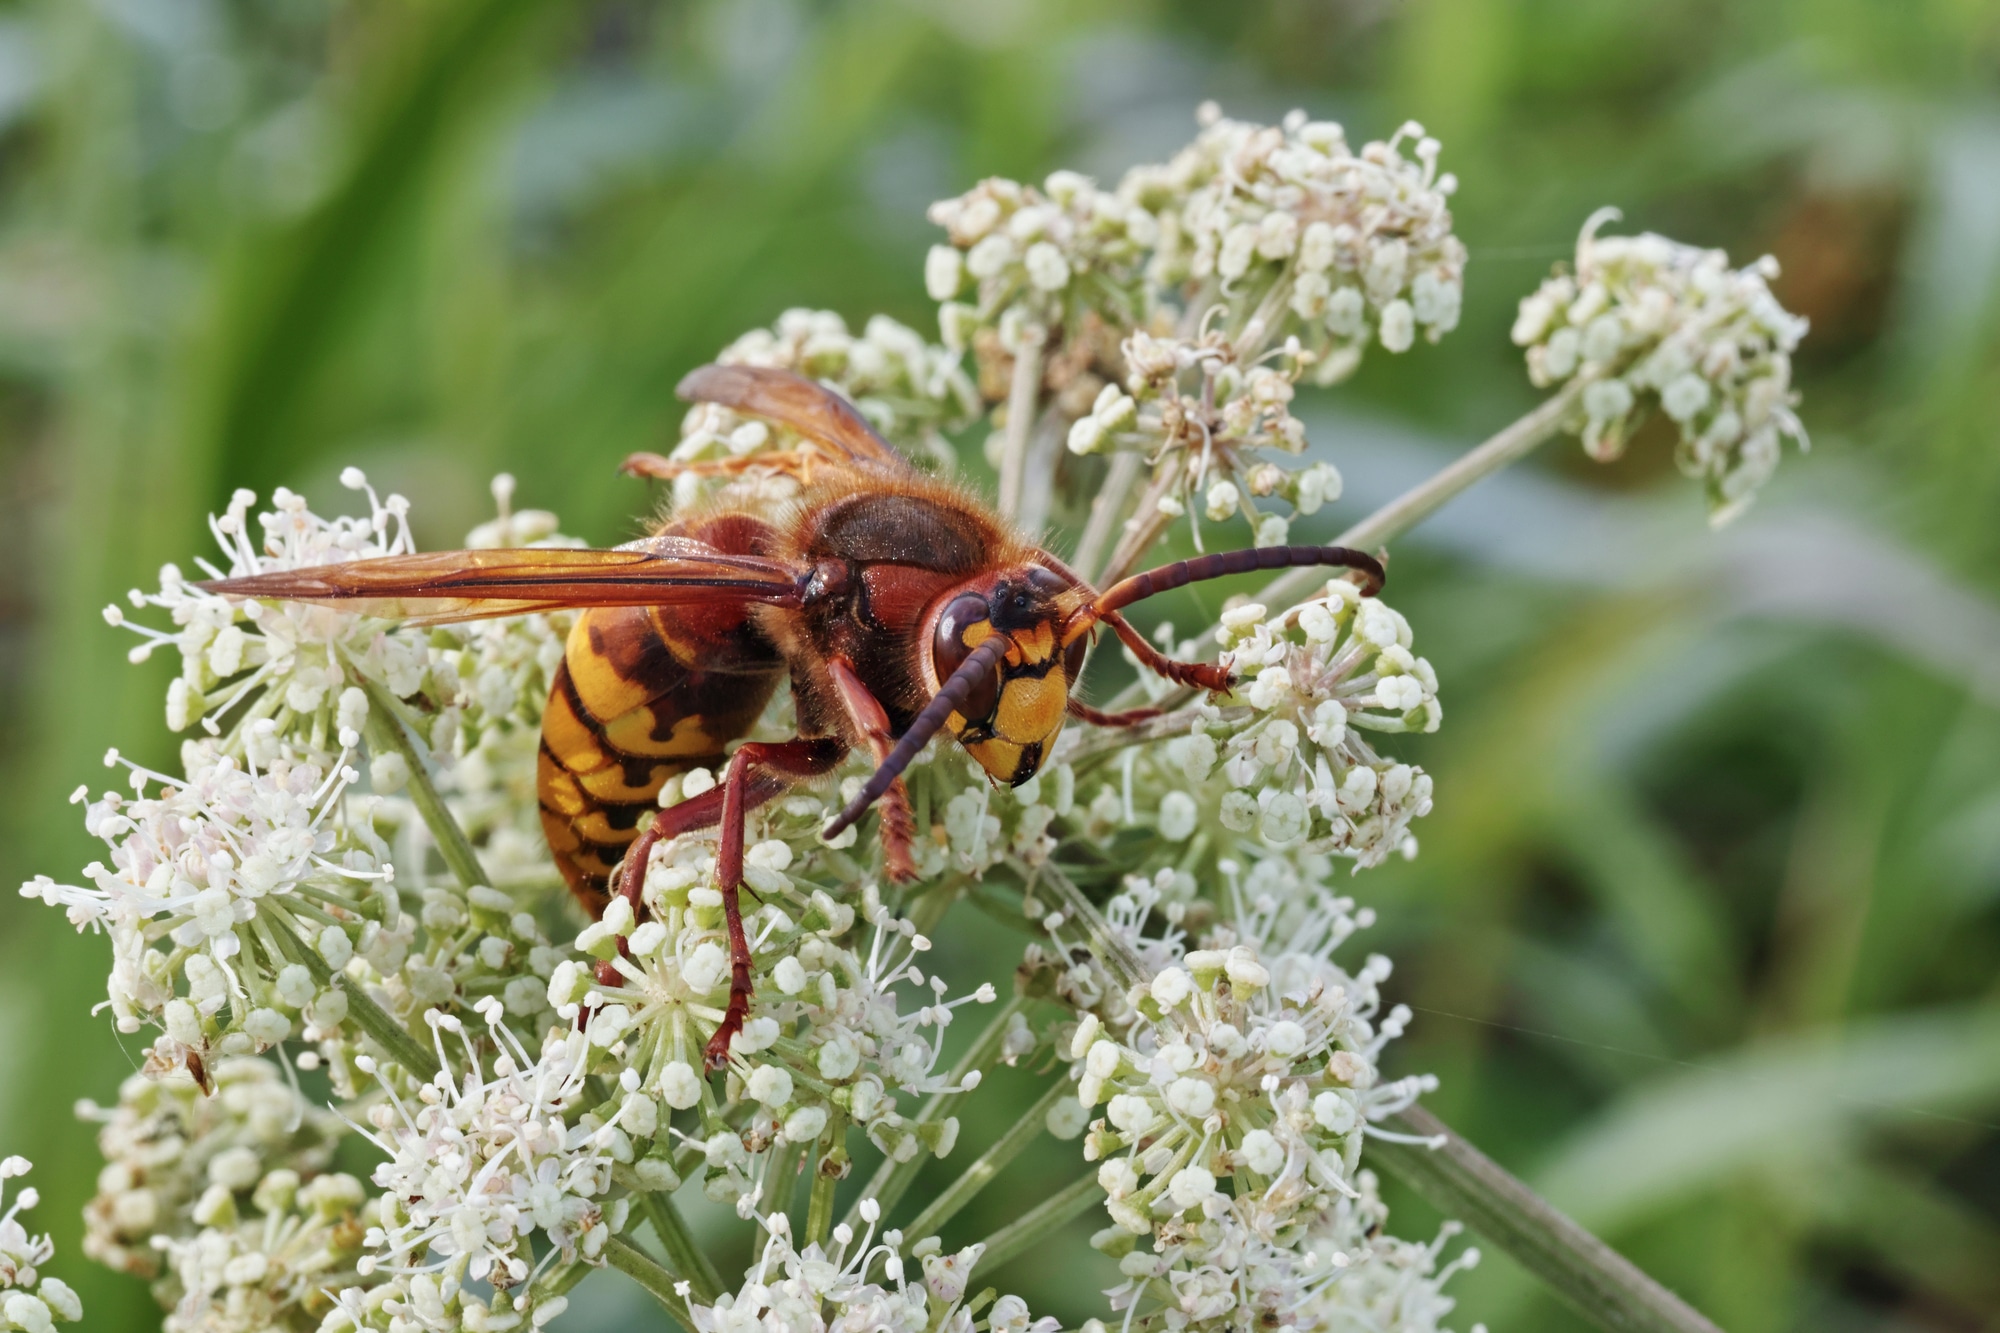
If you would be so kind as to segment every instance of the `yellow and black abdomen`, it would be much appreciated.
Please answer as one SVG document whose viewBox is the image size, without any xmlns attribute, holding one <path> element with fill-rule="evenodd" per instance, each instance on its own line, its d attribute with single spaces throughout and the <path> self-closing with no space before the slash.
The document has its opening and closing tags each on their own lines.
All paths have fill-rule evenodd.
<svg viewBox="0 0 2000 1333">
<path fill-rule="evenodd" d="M 570 634 L 545 712 L 538 769 L 541 821 L 559 869 L 572 891 L 595 916 L 607 901 L 607 882 L 668 778 L 697 767 L 720 767 L 728 743 L 749 733 L 786 672 L 783 660 L 751 622 L 745 603 L 589 609 L 581 614 Z M 689 534 L 728 549 L 747 550 L 762 532 L 711 531 L 715 523 Z"/>
</svg>

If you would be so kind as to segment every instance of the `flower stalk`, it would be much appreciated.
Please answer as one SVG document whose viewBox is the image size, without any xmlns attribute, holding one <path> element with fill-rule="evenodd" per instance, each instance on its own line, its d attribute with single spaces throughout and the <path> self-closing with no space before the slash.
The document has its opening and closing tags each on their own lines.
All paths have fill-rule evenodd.
<svg viewBox="0 0 2000 1333">
<path fill-rule="evenodd" d="M 1480 480 L 1521 459 L 1558 434 L 1577 409 L 1588 383 L 1581 375 L 1545 401 L 1443 469 L 1335 537 L 1333 544 L 1371 552 L 1393 540 Z M 1270 606 L 1288 605 L 1324 582 L 1323 572 L 1297 568 L 1272 580 L 1254 596 Z"/>
<path fill-rule="evenodd" d="M 400 755 L 407 765 L 409 797 L 436 842 L 441 858 L 463 889 L 491 883 L 468 837 L 450 811 L 431 778 L 428 766 L 401 723 L 396 720 L 397 704 L 387 691 L 375 682 L 364 678 L 362 687 L 368 692 L 370 706 L 364 735 L 374 753 L 392 752 Z"/>
<path fill-rule="evenodd" d="M 983 1074 L 998 1055 L 1012 1019 L 1026 1004 L 1017 992 L 999 1003 L 985 1026 L 951 1072 L 951 1083 L 961 1085 L 975 1070 Z M 886 1214 L 896 1206 L 922 1169 L 924 1159 L 918 1157 L 901 1162 L 885 1158 L 845 1217 L 850 1227 L 860 1222 L 859 1207 L 861 1200 L 873 1200 Z M 967 1094 L 960 1092 L 942 1092 L 929 1098 L 916 1116 L 918 1124 L 935 1124 L 950 1115 Z"/>
<path fill-rule="evenodd" d="M 927 1206 L 905 1229 L 908 1234 L 919 1238 L 935 1234 L 1010 1162 L 1045 1130 L 1048 1114 L 1062 1098 L 1074 1095 L 1067 1079 L 1057 1079 L 1008 1130 Z"/>
<path fill-rule="evenodd" d="M 677 1289 L 677 1278 L 638 1246 L 621 1235 L 612 1235 L 606 1241 L 603 1253 L 607 1264 L 630 1277 L 659 1302 L 681 1327 L 691 1333 L 696 1328 L 686 1300 Z"/>
<path fill-rule="evenodd" d="M 1003 516 L 1012 518 L 1020 512 L 1025 488 L 1029 448 L 1038 412 L 1043 362 L 1042 338 L 1032 330 L 1023 329 L 1017 348 L 1010 383 L 999 473 L 998 507 Z"/>
<path fill-rule="evenodd" d="M 982 1241 L 981 1265 L 990 1270 L 999 1267 L 1081 1215 L 1103 1198 L 1095 1173 L 1084 1175 L 1008 1224 L 996 1230 Z"/>
<path fill-rule="evenodd" d="M 1610 1333 L 1721 1333 L 1717 1326 L 1486 1156 L 1424 1108 L 1414 1106 L 1386 1119 L 1396 1133 L 1437 1145 L 1369 1137 L 1368 1157 L 1448 1215 L 1456 1217 L 1521 1263 L 1584 1316 Z"/>
<path fill-rule="evenodd" d="M 345 996 L 348 1018 L 379 1045 L 394 1062 L 419 1079 L 429 1079 L 438 1069 L 435 1053 L 425 1046 L 344 972 L 336 973 L 318 951 L 306 945 L 283 919 L 274 915 L 269 924 L 280 938 L 288 956 L 303 963 L 314 978 L 323 985 L 336 988 Z"/>
<path fill-rule="evenodd" d="M 666 1254 L 669 1265 L 689 1283 L 695 1296 L 705 1302 L 712 1302 L 723 1289 L 722 1281 L 710 1258 L 695 1240 L 680 1212 L 670 1196 L 663 1191 L 651 1190 L 638 1194 L 639 1205 Z"/>
</svg>

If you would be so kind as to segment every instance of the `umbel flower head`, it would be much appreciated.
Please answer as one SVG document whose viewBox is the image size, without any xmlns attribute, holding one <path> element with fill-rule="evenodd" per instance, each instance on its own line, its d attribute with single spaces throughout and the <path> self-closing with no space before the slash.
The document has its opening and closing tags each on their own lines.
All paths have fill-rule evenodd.
<svg viewBox="0 0 2000 1333">
<path fill-rule="evenodd" d="M 1448 203 L 1457 179 L 1438 172 L 1439 144 L 1412 121 L 1390 138 L 1352 151 L 1341 126 L 1292 112 L 1280 128 L 1228 120 L 1210 103 L 1201 110 L 1202 134 L 1164 166 L 1135 168 L 1122 182 L 1119 193 L 1158 215 L 1160 235 L 1153 276 L 1162 285 L 1190 284 L 1207 292 L 1242 288 L 1259 302 L 1249 318 L 1263 325 L 1253 342 L 1273 341 L 1290 330 L 1315 364 L 1313 379 L 1326 384 L 1352 373 L 1371 338 L 1393 353 L 1408 350 L 1420 328 L 1432 342 L 1458 325 L 1466 251 L 1453 233 Z M 1410 142 L 1415 160 L 1403 156 L 1404 142 Z"/>
<path fill-rule="evenodd" d="M 109 932 L 114 954 L 107 999 L 122 1032 L 158 1025 L 169 1042 L 199 1057 L 212 1047 L 224 1056 L 269 1048 L 308 1028 L 323 1034 L 345 1021 L 346 996 L 319 981 L 295 955 L 312 948 L 329 967 L 342 966 L 354 955 L 362 908 L 389 873 L 360 848 L 338 850 L 342 791 L 357 778 L 344 749 L 329 767 L 280 753 L 261 766 L 199 741 L 186 747 L 187 776 L 178 780 L 107 755 L 131 774 L 132 796 L 109 792 L 87 806 L 86 827 L 107 845 L 110 860 L 84 868 L 93 887 L 62 885 L 43 875 L 21 887 L 23 895 L 65 907 L 73 925 Z"/>
<path fill-rule="evenodd" d="M 961 196 L 932 204 L 929 219 L 946 230 L 949 244 L 931 247 L 925 266 L 926 288 L 942 304 L 940 324 L 947 347 L 978 351 L 983 371 L 995 357 L 1041 350 L 1043 342 L 1058 330 L 1073 338 L 1082 330 L 1127 327 L 1144 321 L 1149 305 L 1144 272 L 1159 229 L 1151 213 L 1121 193 L 1107 192 L 1076 172 L 1058 171 L 1039 188 L 1000 178 L 988 179 Z"/>
<path fill-rule="evenodd" d="M 539 1059 L 532 1058 L 501 1022 L 502 1005 L 491 997 L 480 1004 L 495 1053 L 485 1061 L 458 1019 L 434 1012 L 427 1013 L 441 1069 L 406 1098 L 385 1085 L 386 1101 L 369 1111 L 370 1129 L 361 1131 L 386 1157 L 371 1177 L 382 1190 L 377 1223 L 368 1230 L 360 1272 L 432 1273 L 449 1294 L 469 1279 L 509 1290 L 527 1282 L 539 1263 L 597 1257 L 624 1208 L 607 1215 L 601 1199 L 609 1188 L 614 1156 L 631 1157 L 617 1120 L 632 1111 L 622 1107 L 603 1122 L 591 1117 L 569 1123 L 584 1091 L 586 1042 L 581 1033 L 551 1030 Z M 538 1231 L 550 1248 L 538 1262 L 529 1242 Z M 447 1046 L 447 1034 L 457 1039 L 463 1058 Z"/>
<path fill-rule="evenodd" d="M 603 960 L 594 970 L 581 961 L 563 962 L 549 984 L 549 998 L 563 1015 L 581 1022 L 605 1073 L 630 1083 L 628 1102 L 644 1102 L 633 1136 L 653 1140 L 650 1170 L 666 1170 L 666 1119 L 674 1111 L 700 1107 L 708 1195 L 751 1215 L 759 1199 L 752 1157 L 777 1144 L 815 1144 L 829 1125 L 855 1125 L 892 1159 L 907 1160 L 922 1150 L 947 1155 L 958 1134 L 956 1118 L 920 1123 L 897 1111 L 896 1093 L 928 1094 L 962 1089 L 938 1069 L 945 1031 L 958 1005 L 995 999 L 991 985 L 953 1002 L 941 977 L 927 976 L 919 962 L 931 943 L 885 909 L 871 886 L 857 908 L 793 878 L 794 856 L 809 855 L 823 815 L 816 800 L 812 817 L 784 819 L 801 847 L 770 837 L 748 849 L 745 878 L 764 903 L 748 920 L 755 984 L 752 1014 L 731 1045 L 727 1096 L 748 1103 L 748 1121 L 728 1125 L 702 1071 L 704 1048 L 723 1018 L 731 980 L 720 893 L 710 886 L 713 845 L 700 838 L 681 838 L 656 848 L 643 892 L 648 918 L 642 925 L 622 898 L 577 939 L 581 954 Z M 907 1004 L 906 985 L 920 1002 Z"/>
<path fill-rule="evenodd" d="M 1368 917 L 1354 913 L 1351 901 L 1320 894 L 1278 899 L 1254 889 L 1241 896 L 1233 922 L 1129 990 L 1112 1025 L 1086 1013 L 1068 1047 L 1079 1068 L 1078 1100 L 1104 1109 L 1084 1139 L 1085 1157 L 1102 1161 L 1098 1177 L 1113 1224 L 1092 1242 L 1120 1258 L 1128 1282 L 1111 1293 L 1114 1310 L 1149 1307 L 1176 1327 L 1224 1329 L 1273 1326 L 1302 1306 L 1336 1266 L 1301 1244 L 1317 1220 L 1350 1196 L 1367 1121 L 1405 1107 L 1434 1083 L 1426 1077 L 1382 1083 L 1376 1073 L 1378 1052 L 1409 1020 L 1402 1006 L 1378 1018 L 1388 961 L 1376 955 L 1350 975 L 1330 955 Z M 1150 1252 L 1133 1249 L 1139 1238 L 1150 1239 Z"/>
<path fill-rule="evenodd" d="M 360 731 L 371 704 L 359 685 L 366 682 L 398 700 L 421 701 L 403 720 L 421 723 L 434 747 L 447 751 L 457 715 L 449 706 L 452 687 L 431 674 L 431 651 L 425 633 L 326 606 L 234 600 L 195 588 L 177 566 L 166 565 L 157 592 L 131 591 L 133 608 L 165 610 L 175 627 L 171 632 L 129 620 L 116 604 L 105 609 L 107 622 L 132 629 L 146 640 L 130 654 L 138 662 L 164 646 L 179 650 L 183 669 L 168 692 L 168 727 L 179 732 L 199 723 L 208 734 L 220 737 L 228 724 L 227 749 L 264 761 L 278 741 L 323 755 L 338 745 L 342 730 Z M 208 578 L 233 577 L 411 552 L 407 500 L 395 494 L 380 500 L 360 469 L 350 467 L 341 474 L 344 486 L 367 494 L 370 514 L 328 520 L 312 513 L 303 497 L 281 487 L 273 496 L 274 511 L 258 516 L 264 541 L 252 542 L 249 513 L 255 493 L 238 489 L 224 514 L 210 521 L 223 561 L 196 561 Z"/>
<path fill-rule="evenodd" d="M 1379 598 L 1362 598 L 1353 584 L 1334 578 L 1322 595 L 1274 615 L 1259 603 L 1247 603 L 1224 612 L 1214 638 L 1225 648 L 1239 677 L 1233 701 L 1224 706 L 1197 703 L 1190 730 L 1134 757 L 1122 790 L 1104 786 L 1091 804 L 1093 827 L 1106 832 L 1122 824 L 1148 823 L 1167 844 L 1187 845 L 1198 830 L 1236 842 L 1237 854 L 1260 857 L 1281 849 L 1297 857 L 1330 856 L 1350 859 L 1357 870 L 1377 865 L 1394 853 L 1414 854 L 1410 825 L 1431 811 L 1433 784 L 1422 769 L 1379 752 L 1372 737 L 1436 731 L 1442 719 L 1437 676 L 1429 661 L 1414 654 L 1408 621 Z"/>
<path fill-rule="evenodd" d="M 875 1240 L 880 1208 L 871 1197 L 858 1206 L 866 1230 L 858 1237 L 845 1222 L 833 1228 L 831 1250 L 813 1242 L 801 1250 L 795 1247 L 788 1218 L 780 1212 L 758 1219 L 768 1235 L 739 1292 L 724 1294 L 713 1306 L 690 1304 L 696 1333 L 972 1333 L 982 1310 L 989 1333 L 1054 1333 L 1061 1325 L 1053 1318 L 1031 1319 L 1025 1301 L 1007 1294 L 995 1300 L 990 1289 L 968 1301 L 969 1281 L 985 1247 L 976 1245 L 952 1254 L 943 1253 L 934 1237 L 918 1243 L 910 1252 L 920 1273 L 912 1273 L 901 1249 L 903 1235 L 892 1228 Z"/>
<path fill-rule="evenodd" d="M 171 1278 L 161 1286 L 179 1290 L 163 1324 L 164 1333 L 264 1333 L 268 1330 L 296 1330 L 301 1333 L 317 1328 L 332 1303 L 331 1291 L 358 1281 L 356 1263 L 365 1231 L 358 1215 L 366 1195 L 360 1182 L 351 1175 L 331 1172 L 303 1182 L 298 1172 L 281 1169 L 264 1174 L 246 1198 L 218 1183 L 195 1210 L 203 1229 L 189 1237 L 159 1239 Z"/>
<path fill-rule="evenodd" d="M 182 1305 L 188 1291 L 236 1286 L 261 1291 L 246 1307 L 272 1312 L 311 1299 L 310 1289 L 288 1285 L 303 1270 L 332 1276 L 352 1267 L 361 1232 L 340 1230 L 339 1217 L 360 1202 L 353 1182 L 319 1185 L 347 1128 L 338 1115 L 307 1101 L 268 1059 L 241 1057 L 223 1060 L 212 1070 L 214 1092 L 205 1095 L 191 1077 L 128 1077 L 113 1108 L 84 1104 L 80 1113 L 99 1124 L 98 1145 L 107 1165 L 99 1172 L 98 1191 L 85 1208 L 84 1252 L 96 1261 L 132 1275 L 155 1279 L 155 1293 L 169 1309 Z M 256 1273 L 246 1254 L 284 1258 L 284 1271 Z M 267 1278 L 287 1285 L 289 1292 L 264 1289 Z M 217 1233 L 199 1248 L 193 1244 L 209 1231 Z"/>
<path fill-rule="evenodd" d="M 47 1235 L 33 1236 L 18 1218 L 21 1212 L 37 1205 L 39 1194 L 31 1187 L 17 1189 L 11 1204 L 5 1197 L 6 1182 L 25 1176 L 33 1167 L 24 1157 L 10 1156 L 0 1160 L 0 1330 L 18 1330 L 22 1333 L 49 1333 L 55 1321 L 72 1322 L 82 1319 L 81 1301 L 64 1281 L 39 1271 L 53 1257 L 54 1247 Z"/>
<path fill-rule="evenodd" d="M 1598 210 L 1579 236 L 1574 274 L 1559 272 L 1522 301 L 1511 337 L 1527 350 L 1530 378 L 1542 388 L 1581 379 L 1580 431 L 1586 450 L 1599 461 L 1616 458 L 1645 414 L 1656 407 L 1672 421 L 1680 439 L 1675 461 L 1683 473 L 1702 482 L 1714 524 L 1720 525 L 1743 511 L 1775 469 L 1785 437 L 1806 448 L 1808 438 L 1794 410 L 1790 356 L 1807 330 L 1806 320 L 1785 311 L 1767 286 L 1779 270 L 1769 255 L 1744 269 L 1732 269 L 1724 251 L 1691 247 L 1649 232 L 1635 237 L 1599 237 L 1598 228 L 1619 216 L 1615 209 Z"/>
</svg>

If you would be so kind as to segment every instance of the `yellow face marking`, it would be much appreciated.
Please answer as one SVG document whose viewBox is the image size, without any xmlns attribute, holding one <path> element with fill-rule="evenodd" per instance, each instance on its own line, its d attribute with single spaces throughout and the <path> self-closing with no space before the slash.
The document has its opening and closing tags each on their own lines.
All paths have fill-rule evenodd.
<svg viewBox="0 0 2000 1333">
<path fill-rule="evenodd" d="M 1037 664 L 1049 659 L 1055 648 L 1054 635 L 1048 623 L 1043 621 L 1027 631 L 1016 633 L 1013 638 L 1013 650 L 1008 655 L 1008 661 L 1018 664 Z"/>
<path fill-rule="evenodd" d="M 1003 781 L 1012 781 L 1021 761 L 1024 747 L 1003 740 L 995 739 L 976 743 L 967 747 L 968 752 L 993 776 Z"/>
<path fill-rule="evenodd" d="M 1044 740 L 1059 726 L 1067 707 L 1066 683 L 1059 669 L 1054 669 L 1040 679 L 1023 677 L 1006 682 L 1000 694 L 993 728 L 999 736 L 1023 744 Z"/>
</svg>

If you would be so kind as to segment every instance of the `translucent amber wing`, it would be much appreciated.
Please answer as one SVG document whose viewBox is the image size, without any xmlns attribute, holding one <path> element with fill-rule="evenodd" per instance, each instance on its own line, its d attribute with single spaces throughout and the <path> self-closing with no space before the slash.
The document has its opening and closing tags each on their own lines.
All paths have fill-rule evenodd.
<svg viewBox="0 0 2000 1333">
<path fill-rule="evenodd" d="M 838 451 L 852 462 L 901 472 L 911 470 L 908 462 L 877 434 L 851 403 L 823 385 L 789 371 L 769 367 L 711 364 L 691 372 L 678 384 L 677 393 L 689 401 L 714 403 L 779 424 Z"/>
<path fill-rule="evenodd" d="M 648 538 L 643 547 L 606 550 L 551 548 L 435 552 L 338 563 L 201 583 L 202 590 L 234 597 L 330 604 L 359 613 L 419 624 L 434 624 L 562 608 L 686 604 L 720 600 L 797 604 L 806 570 L 779 560 L 728 553 L 685 538 Z"/>
</svg>

